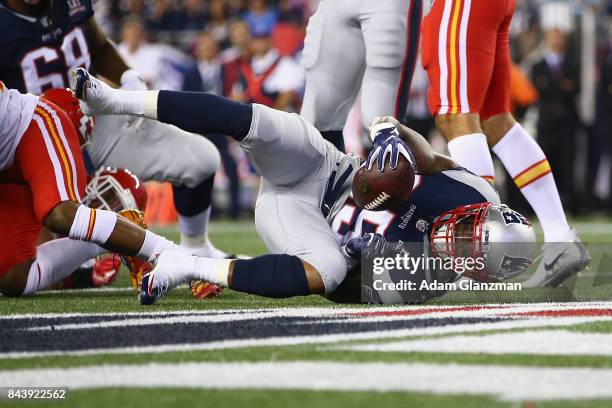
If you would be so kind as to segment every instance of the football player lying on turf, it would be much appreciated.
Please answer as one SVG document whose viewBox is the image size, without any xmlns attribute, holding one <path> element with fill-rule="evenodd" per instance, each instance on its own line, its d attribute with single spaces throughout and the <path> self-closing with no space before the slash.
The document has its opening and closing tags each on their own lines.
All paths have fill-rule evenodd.
<svg viewBox="0 0 612 408">
<path fill-rule="evenodd" d="M 155 119 L 198 133 L 220 133 L 229 135 L 238 141 L 261 176 L 262 183 L 255 211 L 256 229 L 271 253 L 248 260 L 223 260 L 184 255 L 173 251 L 165 252 L 158 256 L 154 270 L 144 277 L 140 298 L 141 303 L 150 304 L 170 289 L 186 279 L 199 279 L 224 285 L 238 291 L 271 297 L 285 297 L 314 294 L 331 295 L 347 275 L 347 252 L 342 245 L 350 240 L 349 248 L 360 251 L 375 243 L 379 248 L 392 241 L 424 242 L 434 220 L 444 213 L 456 209 L 457 213 L 476 212 L 483 217 L 470 217 L 479 222 L 471 230 L 477 230 L 488 222 L 502 218 L 507 211 L 521 220 L 525 219 L 500 204 L 498 195 L 486 180 L 460 168 L 448 157 L 435 153 L 425 139 L 390 117 L 378 118 L 375 123 L 385 123 L 375 135 L 374 150 L 366 163 L 382 169 L 391 152 L 390 160 L 397 163 L 399 155 L 415 164 L 418 172 L 414 190 L 408 200 L 390 212 L 366 211 L 356 207 L 350 199 L 352 178 L 361 165 L 359 158 L 341 152 L 321 137 L 320 133 L 300 116 L 279 111 L 258 104 L 248 105 L 210 94 L 166 91 L 124 91 L 112 89 L 81 68 L 73 72 L 72 89 L 98 115 L 127 114 Z M 489 236 L 507 242 L 535 242 L 531 224 L 520 222 L 508 224 L 496 222 L 494 227 L 503 229 Z M 368 226 L 378 226 L 375 231 L 382 235 L 375 240 L 362 238 Z M 458 216 L 450 216 L 437 227 L 451 230 Z M 486 202 L 483 206 L 469 207 L 464 206 Z M 415 155 L 413 162 L 409 150 Z"/>
<path fill-rule="evenodd" d="M 111 211 L 95 210 L 80 204 L 86 178 L 77 133 L 65 112 L 49 101 L 30 94 L 21 94 L 15 90 L 10 90 L 0 83 L 0 293 L 9 296 L 30 295 L 68 276 L 85 261 L 107 251 L 152 260 L 153 256 L 178 247 L 168 240 L 142 228 Z M 36 240 L 43 225 L 54 233 L 67 237 L 36 246 Z"/>
</svg>

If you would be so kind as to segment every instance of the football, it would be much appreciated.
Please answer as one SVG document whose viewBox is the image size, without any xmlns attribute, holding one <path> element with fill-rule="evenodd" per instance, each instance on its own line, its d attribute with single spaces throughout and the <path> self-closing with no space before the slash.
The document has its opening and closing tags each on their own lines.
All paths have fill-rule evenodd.
<svg viewBox="0 0 612 408">
<path fill-rule="evenodd" d="M 378 171 L 375 164 L 369 171 L 366 166 L 362 166 L 357 172 L 353 180 L 352 187 L 353 197 L 357 204 L 361 207 L 371 211 L 383 211 L 398 205 L 407 199 L 412 191 L 415 180 L 415 172 L 413 167 L 404 156 L 400 156 L 398 162 L 396 169 L 391 169 L 389 161 L 386 161 L 383 171 Z"/>
</svg>

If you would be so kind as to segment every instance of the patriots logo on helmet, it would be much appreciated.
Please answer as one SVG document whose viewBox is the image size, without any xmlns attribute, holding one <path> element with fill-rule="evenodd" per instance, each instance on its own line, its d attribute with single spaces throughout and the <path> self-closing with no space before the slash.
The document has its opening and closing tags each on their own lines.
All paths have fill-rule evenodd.
<svg viewBox="0 0 612 408">
<path fill-rule="evenodd" d="M 518 224 L 531 225 L 531 224 L 524 216 L 517 212 L 510 209 L 506 209 L 508 210 L 502 212 L 502 217 L 505 224 L 505 225 L 514 224 Z"/>
<path fill-rule="evenodd" d="M 528 258 L 518 257 L 514 257 L 504 254 L 500 266 L 496 275 L 503 280 L 510 278 L 526 270 L 532 264 L 532 260 Z"/>
</svg>

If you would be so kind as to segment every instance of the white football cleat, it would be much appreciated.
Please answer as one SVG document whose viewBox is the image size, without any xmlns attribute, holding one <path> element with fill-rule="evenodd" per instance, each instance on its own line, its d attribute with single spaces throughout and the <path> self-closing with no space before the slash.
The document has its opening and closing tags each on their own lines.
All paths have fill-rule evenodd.
<svg viewBox="0 0 612 408">
<path fill-rule="evenodd" d="M 526 288 L 547 287 L 555 287 L 561 284 L 565 280 L 586 268 L 590 264 L 591 258 L 584 244 L 583 244 L 577 236 L 574 241 L 568 242 L 561 242 L 545 243 L 543 246 L 543 255 L 536 271 L 522 286 Z"/>
<path fill-rule="evenodd" d="M 113 88 L 91 75 L 88 71 L 83 68 L 78 68 L 71 71 L 71 88 L 77 97 L 86 103 L 89 113 L 93 115 L 109 115 L 114 114 L 115 100 L 115 92 Z"/>
<path fill-rule="evenodd" d="M 153 270 L 142 277 L 142 281 L 139 296 L 139 300 L 142 305 L 153 305 L 158 299 L 175 286 L 180 283 L 173 278 L 173 272 L 176 268 L 176 258 L 186 254 L 181 250 L 168 250 L 160 254 L 153 263 L 154 265 Z"/>
</svg>

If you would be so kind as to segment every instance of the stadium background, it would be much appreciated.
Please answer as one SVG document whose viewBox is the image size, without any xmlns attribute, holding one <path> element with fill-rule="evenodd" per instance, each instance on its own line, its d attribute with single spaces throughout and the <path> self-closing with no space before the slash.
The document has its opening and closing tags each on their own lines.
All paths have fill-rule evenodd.
<svg viewBox="0 0 612 408">
<path fill-rule="evenodd" d="M 612 159 L 612 0 L 569 1 L 518 0 L 511 32 L 512 58 L 515 65 L 512 86 L 512 102 L 516 115 L 538 140 L 549 158 L 566 209 L 573 215 L 608 214 L 612 211 L 611 177 Z M 293 68 L 281 74 L 289 77 L 285 86 L 295 94 L 295 100 L 280 107 L 286 110 L 298 110 L 304 84 L 303 72 L 299 64 L 307 20 L 317 7 L 318 0 L 99 0 L 95 4 L 97 20 L 106 32 L 117 42 L 120 52 L 154 89 L 205 90 L 240 99 L 239 84 L 227 79 L 232 63 L 252 50 L 253 38 L 270 40 L 270 46 L 294 61 Z M 215 217 L 248 218 L 256 196 L 258 180 L 243 153 L 231 139 L 212 134 L 211 138 L 221 151 L 223 166 L 215 181 Z M 445 151 L 445 143 L 435 130 L 426 105 L 427 76 L 418 63 L 411 90 L 411 98 L 404 120 L 429 138 L 438 150 Z M 169 225 L 176 221 L 169 186 L 151 183 L 148 188 L 151 197 L 147 220 L 154 225 Z M 504 201 L 521 212 L 530 213 L 529 207 L 499 164 L 496 169 L 498 175 L 496 183 Z M 344 131 L 348 150 L 363 154 L 363 132 L 359 124 L 359 110 L 354 108 Z M 205 79 L 202 84 L 195 84 L 188 78 L 197 70 Z M 552 68 L 549 78 L 538 69 L 543 63 Z"/>
</svg>

